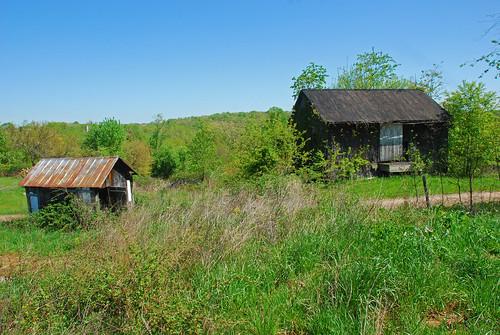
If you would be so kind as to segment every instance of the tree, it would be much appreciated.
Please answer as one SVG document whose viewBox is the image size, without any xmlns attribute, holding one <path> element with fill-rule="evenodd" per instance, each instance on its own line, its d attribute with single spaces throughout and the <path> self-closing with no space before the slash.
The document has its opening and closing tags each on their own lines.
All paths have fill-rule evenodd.
<svg viewBox="0 0 500 335">
<path fill-rule="evenodd" d="M 163 147 L 154 152 L 153 161 L 151 171 L 152 176 L 163 178 L 167 179 L 180 169 L 181 165 L 180 156 L 179 158 L 178 152 L 170 148 Z"/>
<path fill-rule="evenodd" d="M 442 80 L 442 73 L 439 69 L 440 64 L 433 64 L 433 68 L 425 71 L 422 69 L 420 77 L 416 83 L 416 87 L 424 92 L 436 101 L 441 99 L 443 94 L 444 90 L 443 88 L 444 84 Z"/>
<path fill-rule="evenodd" d="M 161 138 L 163 130 L 165 123 L 165 121 L 162 114 L 156 114 L 154 118 L 153 124 L 154 126 L 154 131 L 150 139 L 150 145 L 154 151 L 158 150 L 161 146 L 161 144 L 162 138 Z"/>
<path fill-rule="evenodd" d="M 151 171 L 151 165 L 152 161 L 151 150 L 147 143 L 138 139 L 134 139 L 126 142 L 126 147 L 123 151 L 123 157 L 139 174 L 144 175 L 148 175 Z"/>
<path fill-rule="evenodd" d="M 311 62 L 302 72 L 300 76 L 292 78 L 293 84 L 290 88 L 292 88 L 293 92 L 293 97 L 297 98 L 301 90 L 306 89 L 322 89 L 326 88 L 327 71 L 324 67 L 320 65 L 316 65 L 315 63 Z"/>
<path fill-rule="evenodd" d="M 399 65 L 390 55 L 375 51 L 373 47 L 370 52 L 366 52 L 357 56 L 357 61 L 353 66 L 340 68 L 338 70 L 338 75 L 333 85 L 335 89 L 388 89 L 411 88 L 415 86 L 411 81 L 398 76 L 395 71 Z"/>
<path fill-rule="evenodd" d="M 63 140 L 48 123 L 30 122 L 24 122 L 20 127 L 11 129 L 13 130 L 10 134 L 16 148 L 22 152 L 29 160 L 33 167 L 41 157 L 51 157 L 60 156 Z"/>
<path fill-rule="evenodd" d="M 124 129 L 120 122 L 112 118 L 106 118 L 98 124 L 91 127 L 83 143 L 83 147 L 87 150 L 89 154 L 106 156 L 115 155 L 122 155 L 122 145 L 126 138 Z"/>
<path fill-rule="evenodd" d="M 217 153 L 217 134 L 214 128 L 206 125 L 204 125 L 196 134 L 192 141 L 188 145 L 191 166 L 190 167 L 191 171 L 201 176 L 202 179 L 206 179 L 210 173 L 214 171 L 221 166 L 220 157 Z"/>
<path fill-rule="evenodd" d="M 261 175 L 267 173 L 289 173 L 293 170 L 296 163 L 301 159 L 303 155 L 301 151 L 303 144 L 302 138 L 298 134 L 294 126 L 290 121 L 288 115 L 280 108 L 274 107 L 267 111 L 268 118 L 263 122 L 265 124 L 249 123 L 245 132 L 240 139 L 240 145 L 238 150 L 239 160 L 239 165 L 243 175 L 248 176 Z"/>
<path fill-rule="evenodd" d="M 485 74 L 492 68 L 496 71 L 495 76 L 496 80 L 500 75 L 500 41 L 495 39 L 490 42 L 494 45 L 493 46 L 490 52 L 482 56 L 469 65 L 473 66 L 479 63 L 486 63 L 488 67 L 483 72 L 480 76 L 480 78 Z M 485 36 L 490 32 L 496 28 L 500 27 L 500 13 L 490 16 L 493 18 L 493 22 L 489 29 L 485 32 L 483 36 Z"/>
<path fill-rule="evenodd" d="M 456 91 L 448 93 L 443 104 L 445 109 L 451 114 L 453 123 L 449 136 L 450 147 L 449 158 L 449 169 L 456 177 L 467 177 L 469 182 L 470 202 L 471 211 L 473 209 L 473 179 L 498 160 L 498 153 L 499 139 L 495 124 L 498 126 L 498 118 L 492 113 L 499 108 L 499 100 L 495 92 L 487 92 L 483 83 L 463 81 Z"/>
</svg>

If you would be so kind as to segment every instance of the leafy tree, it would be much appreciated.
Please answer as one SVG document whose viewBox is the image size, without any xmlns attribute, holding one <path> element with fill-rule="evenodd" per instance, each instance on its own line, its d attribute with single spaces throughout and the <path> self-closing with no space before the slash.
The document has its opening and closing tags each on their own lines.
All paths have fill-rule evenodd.
<svg viewBox="0 0 500 335">
<path fill-rule="evenodd" d="M 293 92 L 293 97 L 297 98 L 301 90 L 306 89 L 321 89 L 326 88 L 327 71 L 324 67 L 320 65 L 316 65 L 315 63 L 311 62 L 303 71 L 301 75 L 297 77 L 292 77 L 293 85 L 289 88 L 292 88 Z"/>
<path fill-rule="evenodd" d="M 387 89 L 412 88 L 415 86 L 411 81 L 398 76 L 395 71 L 399 65 L 392 57 L 387 54 L 375 51 L 373 47 L 370 52 L 366 52 L 357 56 L 357 61 L 353 66 L 340 68 L 338 70 L 339 73 L 334 83 L 333 87 L 337 89 Z"/>
<path fill-rule="evenodd" d="M 152 161 L 151 150 L 147 143 L 143 141 L 136 139 L 132 139 L 134 140 L 127 141 L 125 149 L 123 151 L 123 156 L 126 161 L 139 173 L 143 175 L 148 175 L 151 171 L 151 165 Z"/>
<path fill-rule="evenodd" d="M 31 122 L 32 123 L 24 122 L 20 127 L 12 129 L 10 135 L 15 148 L 23 153 L 29 160 L 29 161 L 33 167 L 41 157 L 52 157 L 61 156 L 61 145 L 63 141 L 60 135 L 56 133 L 52 127 L 47 123 Z"/>
<path fill-rule="evenodd" d="M 90 129 L 83 143 L 83 147 L 87 150 L 89 154 L 96 155 L 110 156 L 111 155 L 122 155 L 122 145 L 126 139 L 126 135 L 123 127 L 120 122 L 112 118 L 106 118 L 98 124 L 90 127 Z"/>
<path fill-rule="evenodd" d="M 499 147 L 498 129 L 498 120 L 493 113 L 499 106 L 498 96 L 493 92 L 486 91 L 484 84 L 480 83 L 463 81 L 456 91 L 447 94 L 444 104 L 445 109 L 452 115 L 453 124 L 449 136 L 450 145 L 449 162 L 450 171 L 458 177 L 467 177 L 469 182 L 470 202 L 471 211 L 473 208 L 473 179 L 488 167 L 494 164 L 498 157 Z"/>
<path fill-rule="evenodd" d="M 151 169 L 151 174 L 156 177 L 164 178 L 168 178 L 180 169 L 182 163 L 180 158 L 177 152 L 171 148 L 163 147 L 156 151 L 153 156 L 153 161 Z"/>
<path fill-rule="evenodd" d="M 210 173 L 215 171 L 219 167 L 221 166 L 220 158 L 217 154 L 217 134 L 214 128 L 207 126 L 203 126 L 196 134 L 190 144 L 189 142 L 188 148 L 190 156 L 190 167 L 191 171 L 201 176 L 202 179 L 206 179 Z"/>
<path fill-rule="evenodd" d="M 14 125 L 10 124 L 4 124 L 0 129 L 0 175 L 10 175 L 15 173 L 29 166 L 26 161 L 25 157 L 22 152 L 16 149 L 13 144 L 10 136 L 8 131 L 11 126 L 15 130 L 17 130 Z"/>
<path fill-rule="evenodd" d="M 289 120 L 289 116 L 281 108 L 273 107 L 267 112 L 268 118 L 265 120 L 263 125 L 253 122 L 248 124 L 246 131 L 242 136 L 238 150 L 239 166 L 244 176 L 261 175 L 267 173 L 289 173 L 293 171 L 295 164 L 303 158 L 301 151 L 303 144 L 302 139 L 297 132 L 293 124 Z"/>
<path fill-rule="evenodd" d="M 442 73 L 439 69 L 439 65 L 434 64 L 432 69 L 426 70 L 422 70 L 420 77 L 416 83 L 416 88 L 420 89 L 436 101 L 441 99 L 443 95 L 444 91 L 444 84 L 442 80 Z"/>
<path fill-rule="evenodd" d="M 154 127 L 154 131 L 152 135 L 151 134 L 150 144 L 153 149 L 154 150 L 158 150 L 160 147 L 162 138 L 161 138 L 164 126 L 165 126 L 165 121 L 162 114 L 156 114 L 153 123 Z"/>
</svg>

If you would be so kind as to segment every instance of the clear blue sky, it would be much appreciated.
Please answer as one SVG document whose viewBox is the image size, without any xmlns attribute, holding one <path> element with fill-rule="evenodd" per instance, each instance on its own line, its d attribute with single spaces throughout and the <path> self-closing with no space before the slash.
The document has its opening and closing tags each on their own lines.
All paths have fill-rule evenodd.
<svg viewBox="0 0 500 335">
<path fill-rule="evenodd" d="M 161 113 L 166 119 L 229 112 L 264 111 L 275 105 L 289 111 L 293 105 L 291 78 L 298 75 L 311 62 L 323 65 L 331 76 L 336 74 L 338 67 L 353 63 L 358 54 L 374 49 L 388 54 L 401 64 L 397 72 L 405 77 L 414 76 L 440 62 L 447 90 L 454 90 L 462 80 L 477 80 L 484 67 L 465 68 L 458 65 L 477 58 L 491 49 L 491 39 L 498 38 L 499 30 L 483 38 L 483 33 L 491 24 L 488 15 L 500 12 L 499 0 L 445 1 L 361 1 L 240 0 L 228 1 L 83 1 L 0 0 L 0 123 L 11 122 L 20 123 L 24 120 L 77 122 L 100 121 L 107 117 L 114 117 L 124 123 L 152 121 L 154 114 Z M 490 74 L 481 79 L 489 90 L 500 91 L 500 81 Z"/>
</svg>

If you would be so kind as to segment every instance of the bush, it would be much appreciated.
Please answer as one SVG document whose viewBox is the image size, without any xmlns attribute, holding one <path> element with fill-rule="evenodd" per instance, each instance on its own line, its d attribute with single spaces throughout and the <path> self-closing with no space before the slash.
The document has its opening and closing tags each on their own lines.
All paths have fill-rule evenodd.
<svg viewBox="0 0 500 335">
<path fill-rule="evenodd" d="M 30 215 L 27 220 L 30 225 L 40 228 L 46 228 L 50 230 L 68 230 L 88 229 L 94 225 L 94 220 L 96 215 L 89 206 L 85 205 L 79 200 L 70 195 L 68 195 L 61 200 L 55 200 L 45 207 Z"/>
</svg>

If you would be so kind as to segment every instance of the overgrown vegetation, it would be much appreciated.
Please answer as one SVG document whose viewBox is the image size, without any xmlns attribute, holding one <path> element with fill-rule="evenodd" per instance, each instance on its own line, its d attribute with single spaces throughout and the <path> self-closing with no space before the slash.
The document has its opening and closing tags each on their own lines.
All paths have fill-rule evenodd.
<svg viewBox="0 0 500 335">
<path fill-rule="evenodd" d="M 500 235 L 498 203 L 483 205 L 472 215 L 461 207 L 421 209 L 406 207 L 390 211 L 361 204 L 351 192 L 347 183 L 326 189 L 290 176 L 265 175 L 233 186 L 197 184 L 163 190 L 164 184 L 141 179 L 136 208 L 118 218 L 102 217 L 92 230 L 92 238 L 78 232 L 44 231 L 46 235 L 65 234 L 66 252 L 43 253 L 43 246 L 22 248 L 23 242 L 11 243 L 11 234 L 0 234 L 0 246 L 10 245 L 1 253 L 19 253 L 19 264 L 8 280 L 0 283 L 0 332 L 33 333 L 75 332 L 180 333 L 329 334 L 376 333 L 495 333 L 500 331 L 498 276 L 500 272 Z M 1 226 L 2 231 L 13 229 L 23 237 L 23 231 L 11 226 Z M 31 225 L 26 234 L 42 230 Z"/>
</svg>

